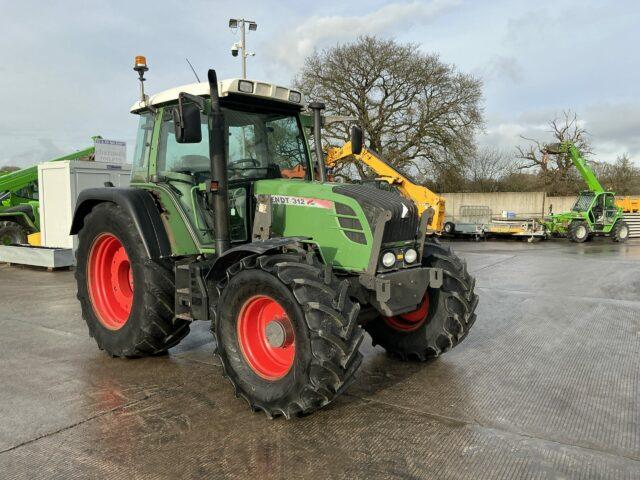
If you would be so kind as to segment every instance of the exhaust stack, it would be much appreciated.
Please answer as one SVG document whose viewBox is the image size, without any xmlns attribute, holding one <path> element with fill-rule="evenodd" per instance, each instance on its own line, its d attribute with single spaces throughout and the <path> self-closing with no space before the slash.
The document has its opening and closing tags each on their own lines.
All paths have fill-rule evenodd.
<svg viewBox="0 0 640 480">
<path fill-rule="evenodd" d="M 313 111 L 314 123 L 314 135 L 315 153 L 318 170 L 321 182 L 326 182 L 326 173 L 324 161 L 324 157 L 321 140 L 322 112 L 325 108 L 325 104 L 320 102 L 312 102 L 307 106 Z"/>
</svg>

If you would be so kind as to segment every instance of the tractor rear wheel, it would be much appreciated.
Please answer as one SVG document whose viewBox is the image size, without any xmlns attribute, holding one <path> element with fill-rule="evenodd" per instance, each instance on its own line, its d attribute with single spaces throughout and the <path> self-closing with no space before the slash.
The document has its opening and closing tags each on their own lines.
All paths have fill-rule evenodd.
<svg viewBox="0 0 640 480">
<path fill-rule="evenodd" d="M 6 221 L 4 222 L 0 222 L 0 245 L 25 244 L 27 243 L 27 231 L 19 224 L 15 222 L 11 221 Z"/>
<path fill-rule="evenodd" d="M 629 236 L 629 229 L 628 225 L 625 221 L 620 219 L 615 224 L 611 232 L 612 241 L 621 243 L 626 242 Z"/>
<path fill-rule="evenodd" d="M 212 330 L 216 343 L 215 352 L 222 362 L 224 374 L 234 386 L 236 396 L 243 397 L 254 411 L 263 410 L 270 419 L 283 414 L 286 418 L 311 412 L 329 403 L 346 388 L 351 381 L 362 360 L 359 347 L 364 335 L 357 321 L 360 306 L 348 298 L 348 282 L 339 280 L 325 269 L 313 258 L 297 254 L 276 254 L 246 257 L 226 270 L 226 276 L 209 289 L 214 317 Z"/>
<path fill-rule="evenodd" d="M 78 235 L 79 242 L 76 254 L 77 265 L 75 273 L 78 290 L 77 296 L 81 304 L 83 317 L 88 325 L 90 336 L 96 340 L 99 348 L 116 357 L 136 357 L 160 354 L 178 343 L 189 331 L 189 322 L 174 318 L 174 277 L 171 262 L 149 259 L 137 229 L 130 217 L 124 210 L 112 203 L 100 203 L 84 218 L 84 225 Z"/>
<path fill-rule="evenodd" d="M 475 309 L 478 303 L 478 297 L 474 292 L 475 280 L 467 271 L 466 262 L 455 255 L 450 248 L 442 245 L 436 240 L 426 241 L 422 261 L 423 266 L 443 269 L 443 286 L 438 289 L 428 288 L 422 302 L 415 311 L 390 317 L 380 316 L 365 323 L 364 327 L 371 336 L 374 344 L 379 344 L 390 354 L 404 360 L 415 360 L 422 361 L 436 357 L 454 347 L 464 339 L 476 319 Z"/>
<path fill-rule="evenodd" d="M 589 228 L 587 223 L 583 221 L 574 221 L 569 225 L 568 232 L 568 237 L 572 242 L 579 243 L 583 243 L 589 239 Z"/>
</svg>

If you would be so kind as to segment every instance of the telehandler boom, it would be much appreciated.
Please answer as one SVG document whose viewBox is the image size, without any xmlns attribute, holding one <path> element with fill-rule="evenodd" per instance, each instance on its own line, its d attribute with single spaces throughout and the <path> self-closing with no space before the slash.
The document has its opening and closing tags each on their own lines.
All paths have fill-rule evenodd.
<svg viewBox="0 0 640 480">
<path fill-rule="evenodd" d="M 441 233 L 443 228 L 445 213 L 445 199 L 427 188 L 416 184 L 403 175 L 381 158 L 377 153 L 363 145 L 359 154 L 353 152 L 351 140 L 340 147 L 329 148 L 325 161 L 327 168 L 333 168 L 340 162 L 352 156 L 358 161 L 363 163 L 376 173 L 377 179 L 385 182 L 393 188 L 395 187 L 402 195 L 414 202 L 418 209 L 418 214 L 422 215 L 425 211 L 432 211 L 431 220 L 428 225 L 428 233 Z"/>
</svg>

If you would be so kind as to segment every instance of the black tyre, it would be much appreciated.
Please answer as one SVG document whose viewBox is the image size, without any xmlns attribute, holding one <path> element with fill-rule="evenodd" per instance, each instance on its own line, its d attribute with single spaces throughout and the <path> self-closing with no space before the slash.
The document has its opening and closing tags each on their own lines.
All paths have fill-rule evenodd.
<svg viewBox="0 0 640 480">
<path fill-rule="evenodd" d="M 455 233 L 455 224 L 452 222 L 446 222 L 443 227 L 444 234 L 445 233 L 451 235 Z"/>
<path fill-rule="evenodd" d="M 25 244 L 27 243 L 27 231 L 19 224 L 15 222 L 11 221 L 6 221 L 4 222 L 0 222 L 0 245 Z"/>
<path fill-rule="evenodd" d="M 362 360 L 359 347 L 364 335 L 357 321 L 360 306 L 348 298 L 348 281 L 339 281 L 314 259 L 296 254 L 278 254 L 248 257 L 230 267 L 225 278 L 211 288 L 212 307 L 215 317 L 212 328 L 216 343 L 216 354 L 222 362 L 224 374 L 233 384 L 236 395 L 244 398 L 254 411 L 262 410 L 271 418 L 283 414 L 286 418 L 311 412 L 329 403 L 346 388 L 351 381 Z"/>
<path fill-rule="evenodd" d="M 476 319 L 475 311 L 478 303 L 478 297 L 474 292 L 475 280 L 467 271 L 466 263 L 454 254 L 449 247 L 445 247 L 435 240 L 425 243 L 422 265 L 443 269 L 443 286 L 438 289 L 429 288 L 420 307 L 413 312 L 392 317 L 379 316 L 363 325 L 371 336 L 374 344 L 379 344 L 389 353 L 403 360 L 415 360 L 422 361 L 436 357 L 454 347 L 464 339 Z"/>
<path fill-rule="evenodd" d="M 582 243 L 588 240 L 590 235 L 589 225 L 584 221 L 574 221 L 569 225 L 568 232 L 568 238 L 573 242 L 578 243 Z"/>
<path fill-rule="evenodd" d="M 83 227 L 78 236 L 79 242 L 76 254 L 77 265 L 75 273 L 78 290 L 77 296 L 81 304 L 83 317 L 88 325 L 89 333 L 96 341 L 99 347 L 111 355 L 119 357 L 135 357 L 160 354 L 178 343 L 189 331 L 189 322 L 174 318 L 174 275 L 171 262 L 149 260 L 139 234 L 129 215 L 121 208 L 111 203 L 100 203 L 86 216 Z"/>
<path fill-rule="evenodd" d="M 627 241 L 629 237 L 629 228 L 627 223 L 623 220 L 619 219 L 615 224 L 611 232 L 612 240 L 615 242 L 623 243 Z"/>
</svg>

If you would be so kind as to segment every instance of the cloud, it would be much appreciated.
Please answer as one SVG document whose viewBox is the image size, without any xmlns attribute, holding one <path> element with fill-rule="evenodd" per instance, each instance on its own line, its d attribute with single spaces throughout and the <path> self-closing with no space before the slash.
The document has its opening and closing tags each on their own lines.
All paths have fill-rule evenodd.
<svg viewBox="0 0 640 480">
<path fill-rule="evenodd" d="M 482 67 L 478 69 L 475 73 L 486 81 L 500 81 L 504 79 L 507 79 L 516 84 L 521 83 L 524 78 L 524 69 L 523 67 L 514 56 L 494 56 Z"/>
<path fill-rule="evenodd" d="M 10 155 L 5 154 L 4 158 L 0 157 L 0 166 L 9 166 L 7 165 L 23 167 L 47 161 L 71 152 L 72 151 L 66 152 L 60 148 L 49 138 L 39 138 L 37 141 L 37 145 L 34 146 Z"/>
<path fill-rule="evenodd" d="M 592 104 L 580 109 L 577 113 L 580 126 L 586 129 L 589 134 L 595 156 L 598 160 L 607 161 L 614 161 L 616 157 L 628 152 L 636 164 L 640 164 L 640 103 L 604 103 Z M 564 112 L 551 109 L 533 109 L 522 113 L 511 119 L 502 118 L 497 116 L 488 119 L 485 133 L 477 138 L 481 146 L 490 145 L 513 153 L 516 146 L 528 143 L 521 136 L 539 140 L 543 142 L 553 140 L 550 131 L 549 122 L 555 118 L 560 118 Z"/>
<path fill-rule="evenodd" d="M 389 35 L 416 25 L 422 25 L 461 3 L 461 0 L 433 0 L 429 2 L 416 1 L 408 3 L 391 3 L 367 14 L 350 16 L 313 16 L 301 22 L 294 28 L 280 35 L 270 43 L 275 46 L 269 54 L 275 62 L 292 71 L 296 71 L 302 64 L 305 58 L 316 49 L 340 42 L 354 39 L 364 34 L 379 35 Z"/>
</svg>

